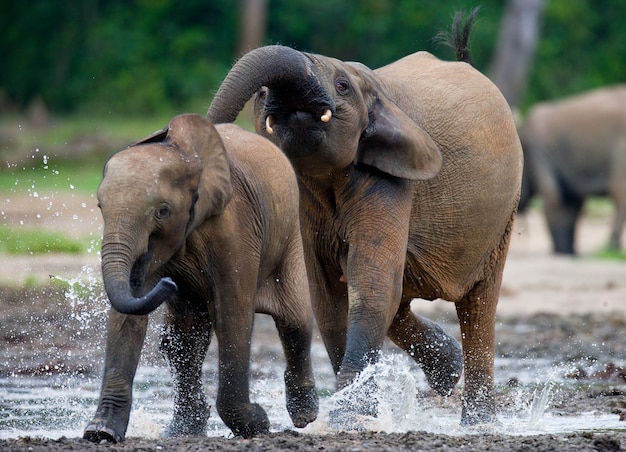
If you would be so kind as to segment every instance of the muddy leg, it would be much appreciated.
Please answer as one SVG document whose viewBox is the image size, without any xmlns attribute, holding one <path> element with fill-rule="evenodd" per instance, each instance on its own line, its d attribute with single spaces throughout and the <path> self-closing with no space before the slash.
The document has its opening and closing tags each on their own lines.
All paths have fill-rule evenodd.
<svg viewBox="0 0 626 452">
<path fill-rule="evenodd" d="M 463 366 L 463 356 L 461 347 L 457 340 L 450 336 L 436 323 L 424 317 L 416 315 L 410 311 L 410 302 L 404 301 L 401 305 L 388 331 L 388 337 L 397 345 L 411 356 L 422 368 L 430 385 L 438 394 L 449 395 L 452 389 L 460 379 Z"/>
<path fill-rule="evenodd" d="M 254 311 L 251 296 L 242 295 L 236 298 L 222 299 L 215 303 L 219 306 L 216 316 L 215 329 L 218 341 L 219 367 L 219 380 L 216 404 L 217 410 L 221 418 L 234 434 L 249 438 L 259 433 L 267 433 L 269 429 L 269 419 L 264 409 L 256 403 L 251 403 L 249 395 L 249 368 L 251 337 L 254 315 Z M 250 281 L 256 282 L 256 278 L 251 277 Z M 251 289 L 246 293 L 253 293 Z"/>
<path fill-rule="evenodd" d="M 291 245 L 282 267 L 277 274 L 271 296 L 271 313 L 276 325 L 285 355 L 286 367 L 284 378 L 286 387 L 286 406 L 295 427 L 302 428 L 317 418 L 319 404 L 312 367 L 311 354 L 312 331 L 314 323 L 308 281 L 301 244 L 301 240 L 298 235 Z"/>
<path fill-rule="evenodd" d="M 496 410 L 494 396 L 495 309 L 497 301 L 483 295 L 477 295 L 483 292 L 479 290 L 467 297 L 465 301 L 456 303 L 457 313 L 460 324 L 464 354 L 465 382 L 461 424 L 466 425 L 471 425 L 496 421 Z"/>
<path fill-rule="evenodd" d="M 141 316 L 123 315 L 111 308 L 109 312 L 105 365 L 100 398 L 95 416 L 85 429 L 83 437 L 93 442 L 98 442 L 105 440 L 112 442 L 119 442 L 124 441 L 132 403 L 132 386 L 147 328 L 148 316 Z"/>
<path fill-rule="evenodd" d="M 178 313 L 173 310 L 168 310 L 161 342 L 161 350 L 171 369 L 174 385 L 174 411 L 173 418 L 164 433 L 165 437 L 196 435 L 206 435 L 206 429 L 209 416 L 209 408 L 207 404 L 201 381 L 202 365 L 210 343 L 211 325 L 208 313 L 204 312 Z"/>
</svg>

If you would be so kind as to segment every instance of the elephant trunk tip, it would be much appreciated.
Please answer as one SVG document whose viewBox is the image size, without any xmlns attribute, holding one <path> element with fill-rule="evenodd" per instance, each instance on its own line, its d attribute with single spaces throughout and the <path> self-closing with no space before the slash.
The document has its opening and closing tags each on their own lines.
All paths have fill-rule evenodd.
<svg viewBox="0 0 626 452">
<path fill-rule="evenodd" d="M 167 301 L 173 297 L 178 291 L 176 283 L 170 277 L 163 277 L 149 293 L 142 297 L 138 298 L 131 296 L 121 298 L 116 296 L 109 295 L 109 299 L 113 308 L 117 311 L 123 314 L 134 315 L 146 315 L 157 309 L 162 303 Z"/>
</svg>

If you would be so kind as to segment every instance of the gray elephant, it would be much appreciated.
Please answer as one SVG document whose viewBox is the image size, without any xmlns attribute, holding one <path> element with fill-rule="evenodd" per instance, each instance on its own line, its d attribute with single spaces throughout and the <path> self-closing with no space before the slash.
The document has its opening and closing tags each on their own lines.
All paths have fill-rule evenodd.
<svg viewBox="0 0 626 452">
<path fill-rule="evenodd" d="M 525 158 L 520 211 L 524 210 L 532 196 L 537 193 L 541 197 L 549 230 L 552 238 L 554 253 L 575 254 L 575 226 L 585 199 L 590 196 L 610 196 L 615 203 L 616 212 L 609 241 L 609 248 L 615 250 L 621 249 L 620 238 L 626 217 L 626 84 L 598 89 L 557 101 L 537 104 L 529 112 L 526 120 L 519 132 Z"/>
<path fill-rule="evenodd" d="M 421 365 L 431 386 L 441 394 L 449 394 L 465 368 L 462 424 L 493 422 L 496 412 L 493 387 L 495 313 L 508 246 L 519 197 L 523 156 L 510 107 L 493 83 L 465 62 L 443 62 L 427 52 L 418 52 L 374 71 L 359 63 L 342 61 L 281 46 L 267 46 L 251 51 L 236 62 L 214 97 L 206 118 L 217 123 L 233 121 L 249 98 L 256 92 L 255 113 L 256 131 L 274 141 L 294 164 L 300 189 L 300 214 L 308 273 L 316 319 L 340 388 L 349 384 L 368 364 L 376 360 L 387 336 Z M 460 325 L 463 349 L 435 323 L 411 312 L 410 302 L 416 298 L 454 301 Z M 346 402 L 346 416 L 351 410 L 373 413 L 371 405 Z M 454 41 L 461 55 L 467 50 L 467 33 Z"/>
<path fill-rule="evenodd" d="M 310 357 L 313 318 L 299 226 L 297 184 L 290 163 L 270 141 L 232 125 L 214 126 L 200 115 L 176 116 L 166 129 L 110 157 L 97 195 L 104 222 L 102 249 L 102 269 L 104 285 L 112 307 L 109 318 L 104 376 L 97 412 L 83 434 L 91 441 L 124 441 L 131 405 L 133 380 L 147 328 L 148 313 L 166 301 L 167 307 L 161 347 L 173 374 L 175 410 L 165 435 L 205 435 L 209 413 L 201 382 L 201 368 L 214 329 L 218 340 L 219 381 L 216 405 L 221 418 L 234 434 L 247 437 L 268 431 L 269 421 L 264 409 L 249 400 L 249 366 L 251 333 L 255 311 L 273 316 L 286 357 L 285 383 L 287 408 L 295 427 L 303 427 L 317 418 L 318 401 Z"/>
</svg>

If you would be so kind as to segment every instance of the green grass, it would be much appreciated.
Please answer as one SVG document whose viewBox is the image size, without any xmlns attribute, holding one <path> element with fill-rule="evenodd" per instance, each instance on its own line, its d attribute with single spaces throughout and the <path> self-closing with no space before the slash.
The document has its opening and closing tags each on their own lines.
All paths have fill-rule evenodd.
<svg viewBox="0 0 626 452">
<path fill-rule="evenodd" d="M 0 171 L 0 193 L 7 193 L 18 194 L 22 193 L 71 191 L 75 190 L 81 193 L 95 193 L 102 178 L 102 170 L 104 163 L 96 162 L 90 163 L 74 162 L 70 160 L 60 160 L 55 162 L 42 158 L 42 160 L 29 166 L 19 165 Z"/>
<path fill-rule="evenodd" d="M 51 119 L 49 126 L 41 128 L 31 127 L 23 118 L 13 117 L 0 117 L 0 126 L 11 132 L 11 147 L 22 148 L 33 150 L 38 148 L 43 154 L 52 148 L 62 149 L 78 142 L 87 137 L 99 137 L 106 148 L 107 143 L 125 142 L 129 144 L 166 126 L 170 120 L 168 116 L 146 117 L 96 117 L 85 115 L 69 117 L 56 117 Z M 110 152 L 117 150 L 111 147 Z"/>
<path fill-rule="evenodd" d="M 593 254 L 593 257 L 600 260 L 615 261 L 626 261 L 626 251 L 622 250 L 615 250 L 606 248 L 600 250 Z"/>
<path fill-rule="evenodd" d="M 18 118 L 1 118 L 0 125 L 7 137 L 1 137 L 6 144 L 0 148 L 0 192 L 9 192 L 14 193 L 74 190 L 85 193 L 95 193 L 102 176 L 102 169 L 109 156 L 141 138 L 165 126 L 169 118 L 110 118 L 105 120 L 83 117 L 68 118 L 54 119 L 49 127 L 38 129 L 22 125 Z"/>
<path fill-rule="evenodd" d="M 85 252 L 92 246 L 91 243 L 71 238 L 62 233 L 47 231 L 39 229 L 32 229 L 18 228 L 6 226 L 0 226 L 0 252 L 15 255 L 54 253 L 59 253 L 80 254 Z"/>
</svg>

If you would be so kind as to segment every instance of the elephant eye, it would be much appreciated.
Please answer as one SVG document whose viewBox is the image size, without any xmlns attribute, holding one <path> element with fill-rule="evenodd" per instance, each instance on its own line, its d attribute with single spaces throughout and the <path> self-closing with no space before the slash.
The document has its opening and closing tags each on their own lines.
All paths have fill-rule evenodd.
<svg viewBox="0 0 626 452">
<path fill-rule="evenodd" d="M 159 220 L 165 219 L 170 213 L 170 208 L 166 205 L 161 205 L 155 212 L 155 218 Z"/>
<path fill-rule="evenodd" d="M 262 87 L 257 93 L 258 98 L 262 100 L 266 98 L 268 92 L 268 88 L 266 87 Z"/>
<path fill-rule="evenodd" d="M 350 84 L 347 79 L 343 78 L 342 78 L 335 80 L 335 87 L 338 94 L 343 95 L 348 94 L 350 90 Z"/>
</svg>

